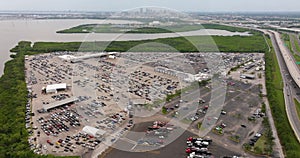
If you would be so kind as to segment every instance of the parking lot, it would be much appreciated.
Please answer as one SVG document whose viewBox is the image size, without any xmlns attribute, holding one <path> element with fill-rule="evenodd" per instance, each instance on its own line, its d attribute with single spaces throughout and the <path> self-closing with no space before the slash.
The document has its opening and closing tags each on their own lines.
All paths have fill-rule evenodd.
<svg viewBox="0 0 300 158">
<path fill-rule="evenodd" d="M 187 138 L 196 135 L 188 131 L 186 131 L 179 137 L 169 144 L 156 150 L 151 150 L 147 152 L 133 152 L 115 149 L 114 149 L 108 153 L 105 157 L 106 158 L 124 157 L 125 158 L 138 158 L 142 157 L 153 158 L 158 158 L 173 157 L 180 158 L 185 157 L 187 156 L 185 151 L 186 149 L 186 142 Z M 226 149 L 218 144 L 213 142 L 210 146 L 209 150 L 213 153 L 213 156 L 217 158 L 225 156 L 235 156 L 233 155 L 240 156 L 236 153 Z M 146 128 L 144 127 L 148 125 L 135 125 L 137 126 L 133 129 L 136 131 L 140 131 Z M 142 151 L 145 151 L 143 150 L 147 147 L 144 147 Z M 136 129 L 139 128 L 141 129 Z"/>
<path fill-rule="evenodd" d="M 226 99 L 223 107 L 220 113 L 220 117 L 212 118 L 214 117 L 208 118 L 212 120 L 216 119 L 216 123 L 213 125 L 213 129 L 207 136 L 214 140 L 215 143 L 217 143 L 227 149 L 233 151 L 239 151 L 238 154 L 242 155 L 246 154 L 242 147 L 244 143 L 255 143 L 259 138 L 255 136 L 263 133 L 264 129 L 262 125 L 263 118 L 265 114 L 261 112 L 261 106 L 262 100 L 259 96 L 261 89 L 259 85 L 254 85 L 250 83 L 229 79 L 225 81 L 228 85 L 226 95 Z M 198 110 L 194 110 L 186 115 L 184 113 L 185 118 L 179 117 L 180 120 L 184 120 L 184 123 L 190 124 L 189 130 L 194 132 L 195 134 L 199 133 L 199 123 L 202 124 L 205 117 L 210 104 L 211 96 L 210 91 L 207 90 L 207 87 L 200 87 L 200 91 L 202 92 L 199 97 L 193 97 L 197 99 L 189 101 L 199 103 Z M 184 103 L 180 103 L 180 98 L 167 104 L 168 112 L 167 117 L 176 119 L 181 112 L 176 105 L 182 106 Z M 189 91 L 187 95 L 194 96 L 193 91 Z M 195 93 L 195 96 L 199 95 L 199 93 Z M 248 153 L 247 156 L 252 157 Z"/>
<path fill-rule="evenodd" d="M 32 98 L 27 104 L 26 119 L 26 126 L 31 134 L 29 141 L 31 145 L 31 149 L 40 154 L 69 155 L 79 155 L 96 149 L 99 143 L 107 141 L 112 143 L 128 131 L 135 122 L 134 116 L 139 114 L 145 116 L 161 112 L 161 107 L 166 106 L 169 117 L 177 117 L 181 123 L 191 123 L 191 127 L 196 129 L 198 123 L 202 121 L 209 106 L 210 98 L 210 84 L 202 87 L 195 93 L 191 90 L 184 93 L 181 98 L 176 98 L 169 103 L 164 104 L 167 95 L 171 95 L 197 81 L 209 79 L 212 75 L 209 66 L 206 62 L 215 58 L 214 54 L 198 54 L 188 53 L 184 54 L 168 53 L 158 53 L 154 55 L 150 53 L 114 53 L 113 55 L 97 57 L 92 53 L 57 52 L 26 57 L 26 82 Z M 227 142 L 237 149 L 248 137 L 249 129 L 261 130 L 258 122 L 247 122 L 249 117 L 253 117 L 253 113 L 258 112 L 260 107 L 260 101 L 257 95 L 260 89 L 255 85 L 241 81 L 233 77 L 228 78 L 221 83 L 227 86 L 226 103 L 223 110 L 226 113 L 216 120 L 218 126 L 226 123 L 221 135 L 210 132 L 211 137 Z M 258 59 L 257 55 L 241 54 L 228 54 L 217 55 L 225 61 L 223 66 L 217 65 L 219 71 L 223 73 L 240 64 Z M 107 132 L 100 136 L 96 136 L 82 132 L 85 125 Z M 74 56 L 87 59 L 69 61 L 65 56 Z M 140 141 L 141 144 L 146 142 L 156 144 L 162 142 L 157 142 L 155 135 L 155 140 L 150 137 L 147 141 Z M 239 136 L 239 143 L 228 142 L 228 138 Z M 193 104 L 200 107 L 194 109 L 190 108 Z M 48 87 L 58 87 L 58 89 L 48 90 Z M 153 107 L 155 101 L 163 101 Z M 221 127 L 215 127 L 219 132 Z M 165 135 L 160 135 L 162 139 Z"/>
</svg>

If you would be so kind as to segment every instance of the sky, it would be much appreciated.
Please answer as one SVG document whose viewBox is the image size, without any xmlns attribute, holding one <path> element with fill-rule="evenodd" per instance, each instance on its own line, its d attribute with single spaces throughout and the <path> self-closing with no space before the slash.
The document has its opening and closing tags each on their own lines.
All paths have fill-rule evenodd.
<svg viewBox="0 0 300 158">
<path fill-rule="evenodd" d="M 17 10 L 28 11 L 119 11 L 128 10 L 134 8 L 150 6 L 164 7 L 176 10 L 183 11 L 211 12 L 244 12 L 267 11 L 300 11 L 300 0 L 0 0 L 0 11 L 13 11 Z"/>
</svg>

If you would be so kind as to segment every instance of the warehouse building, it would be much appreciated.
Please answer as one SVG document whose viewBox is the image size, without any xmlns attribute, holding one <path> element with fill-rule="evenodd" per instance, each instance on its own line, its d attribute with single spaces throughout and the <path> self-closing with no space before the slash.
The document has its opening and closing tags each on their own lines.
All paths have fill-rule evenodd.
<svg viewBox="0 0 300 158">
<path fill-rule="evenodd" d="M 43 105 L 43 107 L 44 111 L 48 111 L 55 108 L 65 105 L 73 103 L 77 101 L 79 99 L 76 97 L 70 97 L 72 98 L 68 98 L 63 100 L 48 104 Z"/>
<path fill-rule="evenodd" d="M 47 85 L 45 89 L 44 87 L 43 90 L 46 91 L 44 92 L 48 94 L 49 93 L 56 93 L 61 90 L 66 90 L 67 88 L 67 84 L 65 83 L 60 83 L 62 84 L 57 84 Z"/>
</svg>

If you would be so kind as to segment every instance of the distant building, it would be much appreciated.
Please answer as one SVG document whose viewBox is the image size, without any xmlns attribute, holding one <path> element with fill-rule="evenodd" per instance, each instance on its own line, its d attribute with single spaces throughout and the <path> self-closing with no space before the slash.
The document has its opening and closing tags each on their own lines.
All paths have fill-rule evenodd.
<svg viewBox="0 0 300 158">
<path fill-rule="evenodd" d="M 152 21 L 154 22 L 150 22 L 149 25 L 152 26 L 156 26 L 160 25 L 160 21 Z"/>
</svg>

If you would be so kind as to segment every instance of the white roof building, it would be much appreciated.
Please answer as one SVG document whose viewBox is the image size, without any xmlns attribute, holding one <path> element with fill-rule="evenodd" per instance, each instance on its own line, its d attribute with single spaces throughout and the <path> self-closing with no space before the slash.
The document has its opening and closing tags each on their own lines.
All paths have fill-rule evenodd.
<svg viewBox="0 0 300 158">
<path fill-rule="evenodd" d="M 46 93 L 57 93 L 58 90 L 65 90 L 67 88 L 67 84 L 65 83 L 60 83 L 62 84 L 57 84 L 47 85 L 46 89 Z"/>
<path fill-rule="evenodd" d="M 82 130 L 83 132 L 92 136 L 96 137 L 104 135 L 106 132 L 103 130 L 98 129 L 90 126 L 85 126 Z"/>
</svg>

